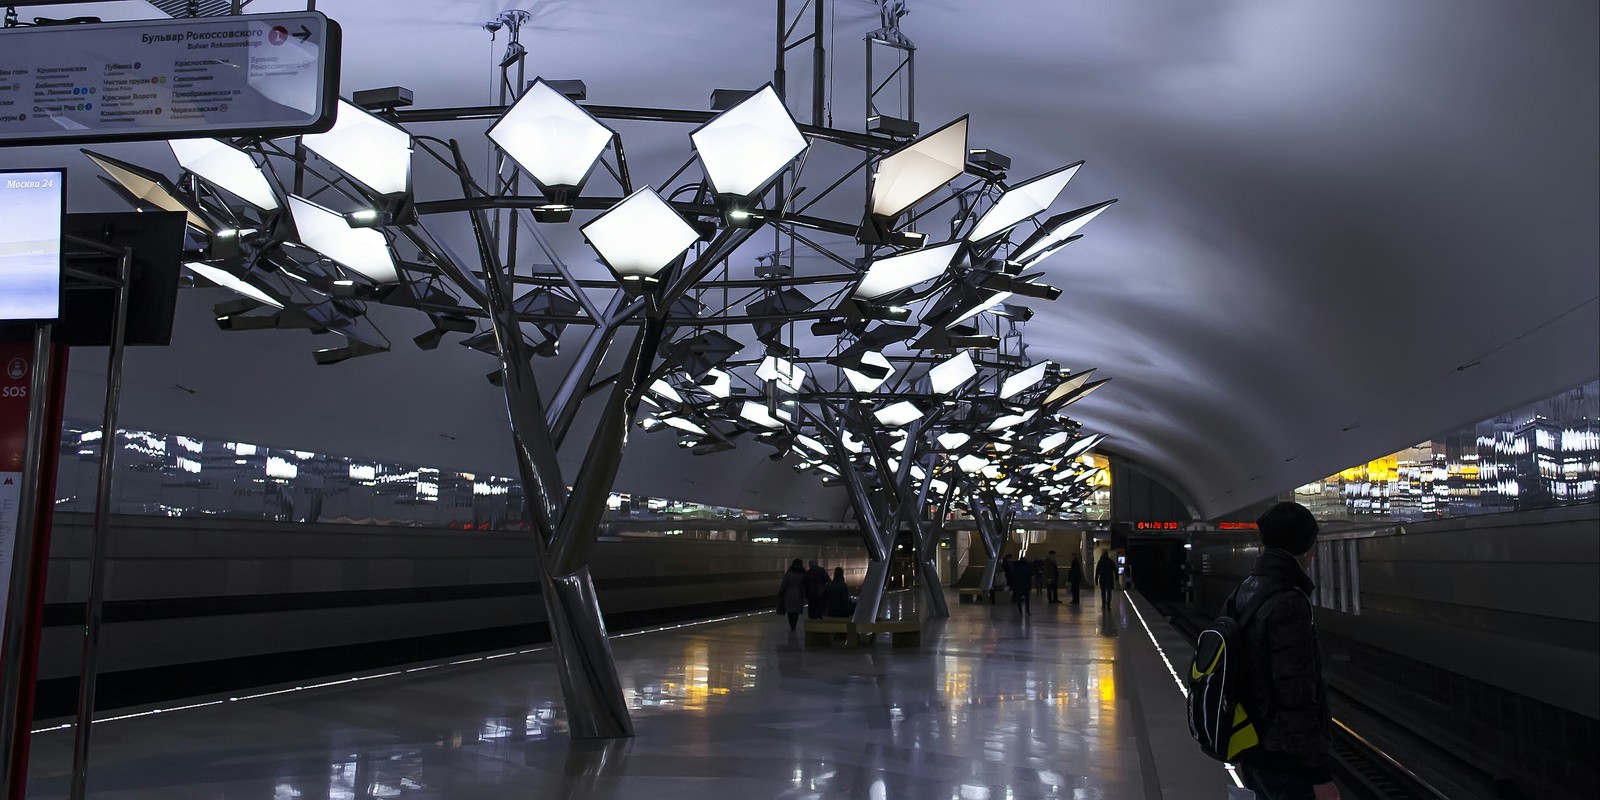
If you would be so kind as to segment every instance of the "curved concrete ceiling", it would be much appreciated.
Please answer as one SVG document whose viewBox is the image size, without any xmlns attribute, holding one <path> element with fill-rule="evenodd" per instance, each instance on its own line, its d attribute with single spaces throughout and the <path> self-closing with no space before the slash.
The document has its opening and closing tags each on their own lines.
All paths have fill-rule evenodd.
<svg viewBox="0 0 1600 800">
<path fill-rule="evenodd" d="M 1108 446 L 1167 474 L 1210 516 L 1369 458 L 1592 378 L 1600 371 L 1600 254 L 1597 250 L 1600 63 L 1596 4 L 1408 2 L 1276 3 L 992 3 L 914 0 L 902 28 L 919 45 L 917 115 L 927 129 L 970 112 L 973 144 L 1012 155 L 1016 178 L 1087 158 L 1057 211 L 1114 196 L 1122 201 L 1084 230 L 1087 237 L 1045 263 L 1064 295 L 1026 326 L 1032 354 L 1116 380 L 1076 407 L 1087 427 L 1112 435 Z M 205 433 L 510 473 L 499 395 L 482 379 L 488 360 L 450 345 L 432 354 L 410 350 L 411 321 L 389 329 L 397 351 L 331 368 L 312 368 L 304 334 L 219 334 L 205 318 L 206 297 L 187 299 L 177 346 L 130 361 L 127 422 Z M 756 86 L 771 78 L 772 8 L 745 0 L 547 2 L 536 7 L 529 75 L 587 80 L 591 102 L 704 109 L 711 88 Z M 500 51 L 475 24 L 517 0 L 395 3 L 324 0 L 317 6 L 346 27 L 344 92 L 398 83 L 414 89 L 419 107 L 489 102 L 491 62 Z M 839 514 L 842 498 L 752 451 L 690 460 L 667 437 L 635 435 L 620 488 L 798 513 Z M 863 34 L 878 23 L 869 3 L 839 0 L 830 44 L 835 125 L 860 126 Z M 686 140 L 629 150 L 639 175 L 667 174 L 687 154 Z M 73 153 L 38 148 L 0 151 L 0 166 L 78 163 Z M 87 163 L 74 177 L 75 208 L 116 206 L 95 190 Z M 170 383 L 204 381 L 210 397 L 173 400 Z M 107 149 L 168 166 L 147 146 Z M 114 13 L 149 17 L 149 8 L 132 1 Z M 287 10 L 296 4 L 257 0 L 251 10 Z M 795 59 L 790 80 L 802 82 L 810 63 Z M 455 134 L 481 143 L 481 125 Z"/>
</svg>

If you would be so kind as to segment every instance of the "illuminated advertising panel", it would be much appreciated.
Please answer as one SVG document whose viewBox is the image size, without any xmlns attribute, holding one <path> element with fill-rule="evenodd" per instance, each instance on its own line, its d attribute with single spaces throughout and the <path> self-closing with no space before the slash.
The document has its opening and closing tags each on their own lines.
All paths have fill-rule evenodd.
<svg viewBox="0 0 1600 800">
<path fill-rule="evenodd" d="M 64 222 L 64 171 L 58 170 L 0 171 L 0 321 L 52 321 L 60 318 L 62 295 L 62 233 Z"/>
</svg>

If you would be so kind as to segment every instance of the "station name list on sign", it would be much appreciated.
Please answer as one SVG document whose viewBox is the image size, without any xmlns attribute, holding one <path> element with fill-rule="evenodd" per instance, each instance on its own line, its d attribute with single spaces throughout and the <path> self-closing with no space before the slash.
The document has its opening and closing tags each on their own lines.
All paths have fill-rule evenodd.
<svg viewBox="0 0 1600 800">
<path fill-rule="evenodd" d="M 286 135 L 327 130 L 336 110 L 340 34 L 337 24 L 314 12 L 56 26 L 24 27 L 0 30 L 0 145 L 120 141 L 232 135 Z"/>
</svg>

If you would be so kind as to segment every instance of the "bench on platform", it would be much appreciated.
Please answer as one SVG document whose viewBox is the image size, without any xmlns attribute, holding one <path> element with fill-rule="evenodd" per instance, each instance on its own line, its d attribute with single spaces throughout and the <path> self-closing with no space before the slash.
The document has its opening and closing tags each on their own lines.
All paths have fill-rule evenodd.
<svg viewBox="0 0 1600 800">
<path fill-rule="evenodd" d="M 921 631 L 921 620 L 911 620 L 883 621 L 856 625 L 857 636 L 867 636 L 875 639 L 876 634 L 883 633 L 891 635 L 891 645 L 896 648 L 903 647 L 915 647 L 920 646 Z"/>
<path fill-rule="evenodd" d="M 854 647 L 858 645 L 858 633 L 856 624 L 848 618 L 823 618 L 805 620 L 804 640 L 805 646 L 830 646 L 837 635 L 845 636 L 847 646 Z"/>
<path fill-rule="evenodd" d="M 992 593 L 988 590 L 977 587 L 968 587 L 958 589 L 958 598 L 960 603 L 981 603 L 987 597 L 992 605 L 994 601 Z"/>
</svg>

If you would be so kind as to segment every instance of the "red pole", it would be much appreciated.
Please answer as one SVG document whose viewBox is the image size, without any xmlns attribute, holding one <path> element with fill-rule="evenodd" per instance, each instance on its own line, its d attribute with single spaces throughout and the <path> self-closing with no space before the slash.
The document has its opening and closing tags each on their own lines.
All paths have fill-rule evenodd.
<svg viewBox="0 0 1600 800">
<path fill-rule="evenodd" d="M 55 345 L 53 354 L 46 411 L 47 426 L 40 467 L 37 537 L 30 568 L 33 578 L 25 616 L 27 627 L 23 634 L 21 652 L 15 656 L 22 661 L 12 763 L 18 766 L 10 776 L 7 796 L 17 798 L 25 797 L 30 736 L 35 705 L 35 692 L 48 568 L 59 450 L 65 402 L 68 350 L 65 345 Z M 1 398 L 0 409 L 0 472 L 15 473 L 21 469 L 28 412 L 27 398 L 13 393 Z M 31 361 L 31 348 L 22 344 L 0 344 L 0 382 L 9 387 L 10 366 L 16 358 Z M 114 446 L 114 436 L 104 434 L 101 446 Z"/>
</svg>

